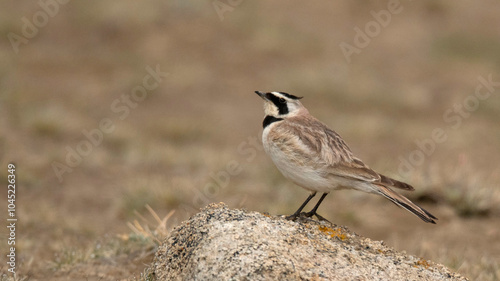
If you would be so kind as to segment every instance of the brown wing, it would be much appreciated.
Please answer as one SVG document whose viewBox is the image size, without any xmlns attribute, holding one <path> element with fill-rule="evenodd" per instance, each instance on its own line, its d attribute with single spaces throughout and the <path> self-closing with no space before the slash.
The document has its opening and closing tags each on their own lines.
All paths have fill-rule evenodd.
<svg viewBox="0 0 500 281">
<path fill-rule="evenodd" d="M 352 161 L 353 156 L 351 151 L 347 145 L 338 134 L 310 115 L 305 116 L 303 115 L 299 117 L 294 117 L 287 119 L 279 125 L 282 134 L 289 134 L 294 136 L 303 148 L 309 152 L 311 156 L 324 165 L 333 165 L 340 162 L 348 162 Z M 278 129 L 278 125 L 274 128 Z"/>
<path fill-rule="evenodd" d="M 381 178 L 381 179 L 380 183 L 386 186 L 394 187 L 405 190 L 412 191 L 414 190 L 414 187 L 406 183 L 390 178 L 381 174 L 379 174 Z"/>
<path fill-rule="evenodd" d="M 351 173 L 355 174 L 362 175 L 361 179 L 366 178 L 363 180 L 385 185 L 383 186 L 393 187 L 406 190 L 412 191 L 415 189 L 410 185 L 405 183 L 391 178 L 376 172 L 371 169 L 359 159 L 353 156 L 353 162 L 349 163 L 342 163 L 343 165 L 347 164 L 352 167 Z"/>
<path fill-rule="evenodd" d="M 371 169 L 359 159 L 355 157 L 346 143 L 338 134 L 316 119 L 310 118 L 303 124 L 305 128 L 297 128 L 303 132 L 309 130 L 308 134 L 301 134 L 303 139 L 302 142 L 311 147 L 320 155 L 322 160 L 329 166 L 328 173 L 342 177 L 381 184 L 389 187 L 393 187 L 408 190 L 415 190 L 412 186 L 380 174 Z M 311 136 L 316 136 L 316 139 L 311 139 Z"/>
<path fill-rule="evenodd" d="M 328 167 L 326 172 L 332 175 L 351 179 L 381 184 L 390 187 L 394 187 L 409 190 L 414 190 L 413 187 L 407 184 L 379 174 L 371 169 L 359 159 L 355 157 L 346 143 L 336 132 L 332 130 L 315 118 L 310 116 L 302 116 L 300 120 L 292 118 L 281 123 L 278 130 L 283 130 L 279 135 L 286 135 L 287 132 L 299 138 L 294 140 L 295 152 L 301 151 L 301 159 L 306 159 L 311 166 L 312 162 L 319 167 Z"/>
<path fill-rule="evenodd" d="M 415 189 L 411 185 L 398 181 L 383 175 L 376 172 L 371 169 L 360 160 L 356 158 L 353 158 L 353 162 L 342 162 L 337 164 L 333 166 L 329 169 L 329 173 L 338 176 L 359 180 L 378 184 L 383 185 L 389 187 L 393 187 L 411 191 Z"/>
</svg>

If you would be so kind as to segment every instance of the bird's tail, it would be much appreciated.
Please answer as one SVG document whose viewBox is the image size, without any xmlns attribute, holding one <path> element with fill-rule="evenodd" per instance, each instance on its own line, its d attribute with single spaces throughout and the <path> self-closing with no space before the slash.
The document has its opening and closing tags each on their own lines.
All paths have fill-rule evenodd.
<svg viewBox="0 0 500 281">
<path fill-rule="evenodd" d="M 421 219 L 426 222 L 435 224 L 436 217 L 424 209 L 415 204 L 405 197 L 395 192 L 389 188 L 385 186 L 381 185 L 377 185 L 379 193 L 392 202 L 398 206 L 403 208 L 411 212 L 417 216 Z"/>
</svg>

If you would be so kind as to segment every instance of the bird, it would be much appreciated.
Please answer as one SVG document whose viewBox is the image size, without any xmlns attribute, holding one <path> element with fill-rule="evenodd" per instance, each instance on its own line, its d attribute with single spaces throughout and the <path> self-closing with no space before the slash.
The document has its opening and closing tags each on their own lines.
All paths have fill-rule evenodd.
<svg viewBox="0 0 500 281">
<path fill-rule="evenodd" d="M 412 213 L 425 222 L 435 224 L 436 217 L 429 212 L 392 190 L 396 188 L 413 192 L 414 188 L 408 184 L 380 174 L 370 168 L 352 153 L 349 147 L 339 134 L 311 115 L 301 102 L 301 98 L 285 92 L 267 92 L 255 91 L 264 101 L 264 108 L 265 116 L 263 123 L 262 141 L 264 149 L 284 177 L 311 193 L 295 213 L 286 217 L 286 219 L 294 220 L 303 215 L 308 218 L 315 216 L 320 220 L 326 220 L 316 212 L 328 193 L 335 190 L 350 189 L 383 196 L 398 206 Z M 318 192 L 323 193 L 319 200 L 310 212 L 302 213 L 302 211 L 309 202 Z"/>
</svg>

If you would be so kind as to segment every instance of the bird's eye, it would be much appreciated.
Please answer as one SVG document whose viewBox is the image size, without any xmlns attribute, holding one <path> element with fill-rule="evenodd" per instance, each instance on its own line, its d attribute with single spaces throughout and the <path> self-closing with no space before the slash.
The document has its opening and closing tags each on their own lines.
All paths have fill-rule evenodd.
<svg viewBox="0 0 500 281">
<path fill-rule="evenodd" d="M 284 98 L 280 98 L 279 101 L 281 103 L 286 103 L 286 100 Z"/>
</svg>

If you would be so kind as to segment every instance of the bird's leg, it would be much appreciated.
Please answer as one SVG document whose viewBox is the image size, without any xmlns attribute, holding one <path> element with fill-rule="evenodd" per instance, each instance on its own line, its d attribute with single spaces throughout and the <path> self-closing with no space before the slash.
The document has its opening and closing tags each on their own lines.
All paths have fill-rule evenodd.
<svg viewBox="0 0 500 281">
<path fill-rule="evenodd" d="M 312 193 L 311 193 L 307 199 L 305 201 L 299 208 L 296 212 L 291 215 L 286 217 L 287 220 L 294 220 L 299 216 L 303 209 L 307 204 L 316 194 L 316 192 Z"/>
<path fill-rule="evenodd" d="M 321 216 L 316 213 L 317 210 L 319 206 L 327 195 L 329 194 L 327 193 L 323 193 L 323 194 L 317 203 L 311 211 L 304 214 L 306 217 L 310 217 L 315 216 L 320 220 L 326 220 Z"/>
</svg>

